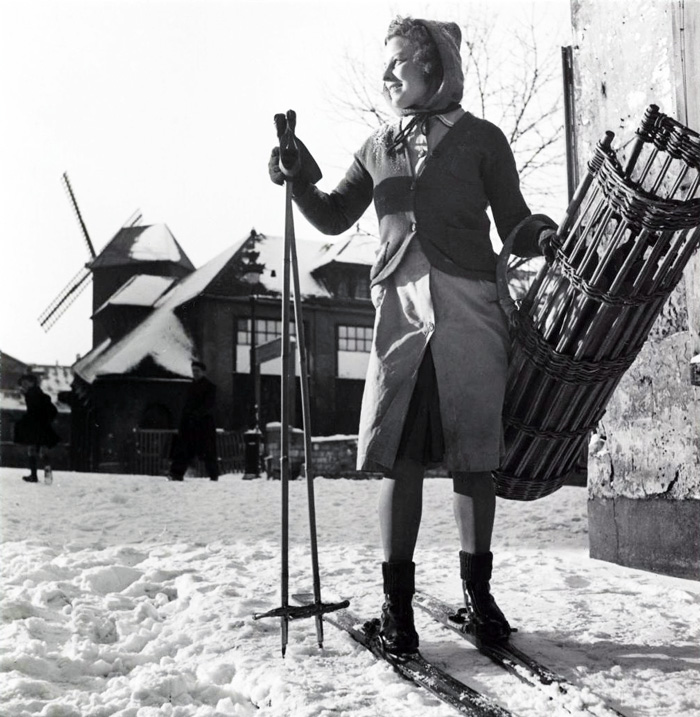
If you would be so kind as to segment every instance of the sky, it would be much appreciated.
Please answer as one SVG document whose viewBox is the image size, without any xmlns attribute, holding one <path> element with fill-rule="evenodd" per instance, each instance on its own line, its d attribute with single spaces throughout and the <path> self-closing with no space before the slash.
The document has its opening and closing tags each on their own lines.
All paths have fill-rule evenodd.
<svg viewBox="0 0 700 717">
<path fill-rule="evenodd" d="M 137 209 L 146 224 L 165 222 L 197 268 L 254 228 L 266 234 L 282 235 L 284 223 L 283 191 L 269 182 L 266 160 L 276 140 L 272 116 L 291 108 L 298 114 L 297 131 L 325 171 L 320 187 L 330 191 L 352 161 L 352 155 L 370 131 L 363 123 L 339 117 L 333 99 L 343 92 L 348 60 L 376 69 L 377 85 L 381 74 L 381 48 L 386 27 L 396 14 L 443 19 L 466 18 L 476 2 L 363 0 L 0 0 L 0 86 L 4 109 L 0 122 L 0 237 L 0 350 L 28 363 L 72 363 L 91 348 L 90 287 L 47 334 L 38 324 L 38 316 L 90 258 L 60 176 L 67 172 L 93 244 L 98 252 Z M 547 39 L 558 47 L 567 41 L 559 32 L 568 20 L 568 0 L 537 1 L 532 12 L 538 24 L 560 28 Z M 490 2 L 488 8 L 511 20 L 534 5 L 529 0 Z M 297 214 L 295 220 L 298 235 L 313 239 L 318 234 Z"/>
</svg>

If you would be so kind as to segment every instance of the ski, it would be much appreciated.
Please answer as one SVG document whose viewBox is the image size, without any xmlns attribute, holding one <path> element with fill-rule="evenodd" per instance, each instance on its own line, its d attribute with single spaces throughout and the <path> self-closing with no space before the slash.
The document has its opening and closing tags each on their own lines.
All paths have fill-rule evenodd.
<svg viewBox="0 0 700 717">
<path fill-rule="evenodd" d="M 375 657 L 389 663 L 400 675 L 427 690 L 436 697 L 456 709 L 460 714 L 472 717 L 513 717 L 512 713 L 498 705 L 489 698 L 463 683 L 427 659 L 419 652 L 400 655 L 392 655 L 384 650 L 375 625 L 363 621 L 347 609 L 342 610 L 324 615 L 324 620 L 337 628 L 346 632 L 359 644 L 371 652 Z M 305 604 L 314 599 L 312 595 L 298 594 L 293 596 L 294 600 L 300 604 Z"/>
<path fill-rule="evenodd" d="M 563 698 L 561 707 L 567 709 L 565 698 L 580 695 L 581 689 L 514 645 L 510 640 L 499 644 L 482 642 L 463 630 L 465 619 L 464 608 L 456 610 L 450 605 L 424 593 L 418 591 L 414 597 L 414 604 L 433 618 L 471 643 L 485 656 L 526 684 L 536 687 L 555 685 L 559 694 Z M 600 703 L 589 708 L 576 699 L 576 712 L 580 714 L 582 709 L 601 717 L 625 717 L 625 715 L 604 702 L 603 698 L 596 696 Z"/>
</svg>

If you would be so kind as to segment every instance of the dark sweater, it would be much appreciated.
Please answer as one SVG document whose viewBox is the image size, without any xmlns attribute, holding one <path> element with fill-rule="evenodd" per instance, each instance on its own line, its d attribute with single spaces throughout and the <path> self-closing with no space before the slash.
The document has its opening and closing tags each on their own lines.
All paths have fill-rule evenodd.
<svg viewBox="0 0 700 717">
<path fill-rule="evenodd" d="M 210 423 L 214 426 L 214 414 L 216 398 L 216 385 L 204 376 L 198 380 L 193 380 L 188 388 L 182 413 L 182 418 L 181 422 L 183 426 L 188 426 L 203 423 Z"/>
<path fill-rule="evenodd" d="M 496 259 L 489 237 L 490 222 L 485 209 L 490 205 L 499 235 L 503 241 L 522 220 L 531 217 L 520 228 L 514 242 L 513 253 L 526 257 L 540 255 L 537 239 L 542 228 L 557 226 L 552 220 L 542 215 L 532 216 L 519 188 L 519 178 L 511 149 L 502 131 L 490 122 L 465 113 L 448 132 L 426 160 L 422 173 L 416 179 L 412 175 L 408 154 L 404 149 L 388 151 L 398 129 L 397 124 L 384 126 L 370 136 L 355 156 L 353 164 L 335 190 L 328 195 L 312 185 L 295 201 L 304 215 L 320 232 L 339 235 L 355 224 L 373 199 L 378 216 L 381 247 L 371 273 L 372 284 L 377 283 L 394 271 L 411 239 L 416 236 L 431 264 L 448 273 L 495 281 Z"/>
</svg>

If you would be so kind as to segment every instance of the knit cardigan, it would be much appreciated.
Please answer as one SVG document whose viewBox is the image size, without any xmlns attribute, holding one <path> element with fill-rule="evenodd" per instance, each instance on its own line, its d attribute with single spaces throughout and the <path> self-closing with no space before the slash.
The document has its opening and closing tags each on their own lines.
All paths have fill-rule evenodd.
<svg viewBox="0 0 700 717">
<path fill-rule="evenodd" d="M 373 199 L 379 221 L 380 247 L 370 274 L 372 284 L 378 283 L 394 271 L 412 238 L 416 236 L 431 264 L 446 273 L 495 281 L 497 258 L 489 238 L 490 221 L 486 211 L 490 205 L 499 236 L 504 241 L 517 224 L 530 216 L 531 221 L 523 222 L 514 241 L 513 254 L 529 258 L 540 254 L 537 241 L 540 231 L 547 227 L 555 228 L 556 224 L 544 215 L 532 215 L 520 191 L 518 174 L 512 152 L 503 132 L 493 124 L 466 112 L 453 126 L 428 156 L 419 175 L 414 177 L 406 147 L 389 150 L 399 128 L 398 124 L 385 125 L 370 136 L 355 155 L 353 163 L 335 190 L 327 194 L 311 184 L 295 201 L 304 216 L 320 231 L 327 234 L 340 234 L 355 224 Z"/>
</svg>

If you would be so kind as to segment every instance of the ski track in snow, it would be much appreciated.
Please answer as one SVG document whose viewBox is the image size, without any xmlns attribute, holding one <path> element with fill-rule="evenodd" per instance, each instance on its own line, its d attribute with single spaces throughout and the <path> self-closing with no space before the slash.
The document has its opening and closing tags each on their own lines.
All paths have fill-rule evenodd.
<svg viewBox="0 0 700 717">
<path fill-rule="evenodd" d="M 400 677 L 330 625 L 324 623 L 324 650 L 319 650 L 312 618 L 291 622 L 287 657 L 281 657 L 278 619 L 253 620 L 251 615 L 279 606 L 280 540 L 280 482 L 225 476 L 217 483 L 192 478 L 179 485 L 157 477 L 56 473 L 53 486 L 24 484 L 22 469 L 0 469 L 1 560 L 0 707 L 1 717 L 224 717 L 228 715 L 271 717 L 447 717 L 455 711 Z M 565 487 L 550 497 L 528 503 L 500 501 L 494 543 L 495 567 L 492 588 L 503 610 L 520 630 L 515 642 L 583 689 L 561 701 L 554 687 L 541 692 L 527 687 L 492 664 L 461 639 L 416 611 L 423 654 L 522 717 L 597 714 L 601 695 L 630 717 L 700 717 L 700 584 L 591 560 L 588 556 L 585 488 Z M 323 601 L 349 597 L 356 614 L 375 616 L 381 604 L 380 542 L 376 513 L 377 481 L 315 480 Z M 424 514 L 416 558 L 418 587 L 459 605 L 460 597 L 457 536 L 452 515 L 449 480 L 426 480 Z M 309 591 L 311 583 L 305 482 L 290 482 L 290 591 Z"/>
</svg>

